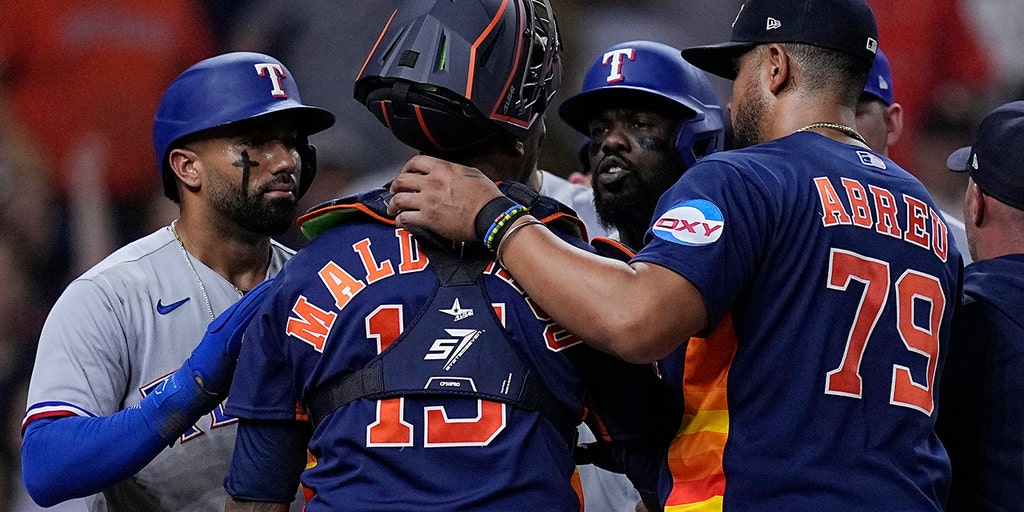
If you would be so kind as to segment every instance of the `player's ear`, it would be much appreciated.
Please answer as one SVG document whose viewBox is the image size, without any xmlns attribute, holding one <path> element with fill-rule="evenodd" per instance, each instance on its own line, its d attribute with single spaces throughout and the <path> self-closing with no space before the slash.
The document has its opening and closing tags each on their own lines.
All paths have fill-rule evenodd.
<svg viewBox="0 0 1024 512">
<path fill-rule="evenodd" d="M 886 107 L 885 116 L 887 136 L 886 144 L 889 147 L 893 146 L 899 138 L 903 129 L 903 109 L 900 103 L 894 103 Z"/>
<path fill-rule="evenodd" d="M 986 210 L 986 201 L 988 199 L 975 182 L 971 179 L 969 179 L 965 197 L 964 210 L 965 222 L 971 224 L 977 228 L 983 223 Z"/>
<path fill-rule="evenodd" d="M 782 45 L 774 43 L 767 46 L 763 69 L 770 92 L 775 95 L 779 94 L 789 83 L 792 77 L 791 74 L 793 70 L 789 57 Z"/>
<path fill-rule="evenodd" d="M 202 168 L 202 162 L 195 151 L 185 148 L 174 148 L 169 155 L 169 163 L 172 170 L 179 180 L 186 186 L 190 188 L 198 188 L 201 182 Z"/>
</svg>

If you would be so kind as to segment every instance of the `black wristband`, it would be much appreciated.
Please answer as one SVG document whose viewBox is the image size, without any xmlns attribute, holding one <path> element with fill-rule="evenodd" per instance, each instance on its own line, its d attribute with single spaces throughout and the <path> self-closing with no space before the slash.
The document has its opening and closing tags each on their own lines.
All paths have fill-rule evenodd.
<svg viewBox="0 0 1024 512">
<path fill-rule="evenodd" d="M 481 208 L 476 217 L 474 223 L 474 228 L 477 239 L 481 241 L 485 241 L 492 225 L 502 217 L 507 210 L 519 204 L 503 195 L 493 198 Z"/>
</svg>

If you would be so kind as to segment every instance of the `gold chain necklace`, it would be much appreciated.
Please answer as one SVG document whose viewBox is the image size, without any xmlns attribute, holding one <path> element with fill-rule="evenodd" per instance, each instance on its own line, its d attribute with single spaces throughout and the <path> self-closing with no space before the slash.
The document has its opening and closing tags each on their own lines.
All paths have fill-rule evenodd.
<svg viewBox="0 0 1024 512">
<path fill-rule="evenodd" d="M 170 223 L 169 229 L 176 241 L 195 280 L 198 284 L 212 322 L 216 318 L 212 308 L 212 305 L 203 282 L 200 277 L 191 260 L 191 257 L 187 251 L 176 229 L 177 218 Z M 238 288 L 232 285 L 240 298 L 243 294 Z"/>
<path fill-rule="evenodd" d="M 816 128 L 825 128 L 838 131 L 868 146 L 867 141 L 852 127 L 836 123 L 826 122 L 816 122 L 807 125 L 795 131 L 798 132 L 802 132 Z"/>
</svg>

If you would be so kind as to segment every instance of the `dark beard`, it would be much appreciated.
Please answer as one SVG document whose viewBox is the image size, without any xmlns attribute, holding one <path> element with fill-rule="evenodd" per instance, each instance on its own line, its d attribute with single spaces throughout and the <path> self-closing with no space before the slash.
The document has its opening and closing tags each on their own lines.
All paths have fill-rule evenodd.
<svg viewBox="0 0 1024 512">
<path fill-rule="evenodd" d="M 294 221 L 297 209 L 297 200 L 279 200 L 271 201 L 265 200 L 263 194 L 275 182 L 269 182 L 253 194 L 249 194 L 244 190 L 240 193 L 236 190 L 231 193 L 217 193 L 212 199 L 216 208 L 237 224 L 247 230 L 263 236 L 278 236 L 286 232 Z"/>
<path fill-rule="evenodd" d="M 620 233 L 620 237 L 631 238 L 628 242 L 637 245 L 643 244 L 643 235 L 652 222 L 657 203 L 663 193 L 677 181 L 683 171 L 675 172 L 660 171 L 656 173 L 657 179 L 652 182 L 642 182 L 635 174 L 628 177 L 628 182 L 615 194 L 603 193 L 598 189 L 599 185 L 595 185 L 595 208 L 602 225 L 607 228 L 616 228 Z M 678 168 L 684 168 L 681 160 Z M 630 249 L 640 250 L 639 246 Z"/>
<path fill-rule="evenodd" d="M 261 195 L 241 197 L 238 205 L 230 211 L 233 220 L 245 229 L 264 236 L 278 236 L 286 232 L 291 226 L 295 218 L 298 204 L 294 201 L 279 200 L 271 202 L 263 200 Z"/>
<path fill-rule="evenodd" d="M 757 84 L 751 83 L 745 92 L 746 98 L 745 108 L 738 110 L 736 114 L 736 120 L 733 126 L 734 136 L 734 148 L 742 148 L 752 146 L 764 142 L 764 136 L 761 129 L 761 124 L 766 115 L 767 105 L 765 98 L 758 93 Z"/>
</svg>

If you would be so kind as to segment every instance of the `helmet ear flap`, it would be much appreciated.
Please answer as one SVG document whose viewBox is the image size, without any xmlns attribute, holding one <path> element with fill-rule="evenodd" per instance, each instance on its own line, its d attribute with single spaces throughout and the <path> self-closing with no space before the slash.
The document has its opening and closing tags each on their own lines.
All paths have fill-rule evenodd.
<svg viewBox="0 0 1024 512">
<path fill-rule="evenodd" d="M 317 172 L 316 147 L 308 141 L 308 137 L 304 137 L 297 143 L 296 147 L 301 159 L 301 172 L 299 181 L 297 185 L 297 197 L 301 198 L 309 188 L 315 177 Z"/>
<path fill-rule="evenodd" d="M 723 150 L 724 144 L 724 130 L 714 122 L 701 119 L 704 115 L 698 115 L 698 117 L 687 121 L 679 128 L 676 139 L 676 149 L 688 169 L 699 160 L 712 153 Z"/>
</svg>

